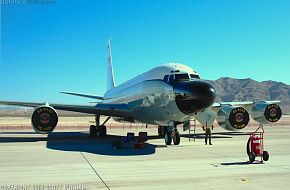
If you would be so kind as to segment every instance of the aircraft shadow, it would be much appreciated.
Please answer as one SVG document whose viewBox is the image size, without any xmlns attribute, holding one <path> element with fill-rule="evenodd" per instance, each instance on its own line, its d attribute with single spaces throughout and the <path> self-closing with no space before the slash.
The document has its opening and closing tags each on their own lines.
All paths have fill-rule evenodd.
<svg viewBox="0 0 290 190">
<path fill-rule="evenodd" d="M 154 154 L 157 146 L 145 142 L 145 147 L 141 149 L 136 149 L 131 145 L 118 149 L 113 149 L 111 145 L 111 141 L 121 140 L 121 136 L 109 135 L 105 138 L 90 138 L 87 133 L 77 132 L 55 132 L 48 135 L 47 140 L 47 148 L 55 150 L 65 151 L 84 152 L 95 154 L 103 155 L 122 156 L 130 156 L 147 155 Z"/>
<path fill-rule="evenodd" d="M 161 148 L 167 146 L 159 146 L 153 145 L 149 143 L 145 143 L 145 147 L 141 149 L 135 149 L 132 144 L 125 144 L 124 148 L 117 149 L 113 149 L 111 145 L 111 141 L 121 140 L 122 136 L 113 135 L 109 135 L 105 138 L 94 137 L 94 138 L 89 137 L 88 133 L 84 132 L 54 132 L 44 136 L 38 136 L 32 137 L 34 136 L 24 137 L 26 136 L 18 137 L 4 137 L 6 136 L 0 138 L 0 143 L 5 143 L 34 142 L 47 141 L 47 148 L 54 150 L 65 151 L 81 152 L 85 152 L 95 154 L 105 155 L 124 156 L 130 156 L 147 155 L 154 154 L 156 148 Z M 2 132 L 2 134 L 17 134 L 22 135 L 29 134 L 35 134 L 35 132 Z M 151 137 L 149 135 L 149 139 L 155 139 L 155 136 Z"/>
<path fill-rule="evenodd" d="M 165 145 L 161 146 L 155 145 L 148 143 L 145 144 L 145 148 L 141 149 L 134 149 L 131 145 L 120 149 L 113 149 L 111 145 L 112 141 L 120 140 L 122 136 L 113 135 L 109 135 L 105 138 L 100 138 L 98 137 L 94 138 L 90 138 L 87 132 L 54 132 L 47 135 L 49 136 L 25 137 L 0 137 L 0 143 L 23 142 L 30 142 L 47 141 L 47 148 L 54 150 L 64 151 L 85 152 L 95 154 L 105 155 L 124 156 L 130 156 L 147 155 L 154 154 L 157 148 L 161 148 L 166 147 Z M 248 133 L 234 132 L 226 132 L 224 133 L 213 133 L 212 136 L 213 139 L 224 138 L 234 138 L 231 136 L 240 135 L 248 135 Z M 33 132 L 2 132 L 2 134 L 36 134 Z M 204 133 L 199 133 L 195 134 L 195 139 L 204 139 Z M 148 136 L 148 139 L 162 139 L 162 137 L 157 136 Z M 221 163 L 224 165 L 244 164 L 241 162 L 239 163 Z M 190 136 L 187 134 L 183 134 L 180 136 L 187 138 Z M 190 134 L 191 138 L 194 138 L 194 134 Z"/>
</svg>

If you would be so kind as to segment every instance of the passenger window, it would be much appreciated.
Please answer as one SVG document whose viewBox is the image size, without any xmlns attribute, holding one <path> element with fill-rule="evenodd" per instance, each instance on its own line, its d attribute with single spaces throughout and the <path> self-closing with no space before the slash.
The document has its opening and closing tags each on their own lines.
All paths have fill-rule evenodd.
<svg viewBox="0 0 290 190">
<path fill-rule="evenodd" d="M 200 79 L 199 75 L 194 74 L 190 74 L 191 78 Z"/>
<path fill-rule="evenodd" d="M 163 81 L 168 82 L 168 79 L 169 75 L 165 75 L 163 79 Z"/>
</svg>

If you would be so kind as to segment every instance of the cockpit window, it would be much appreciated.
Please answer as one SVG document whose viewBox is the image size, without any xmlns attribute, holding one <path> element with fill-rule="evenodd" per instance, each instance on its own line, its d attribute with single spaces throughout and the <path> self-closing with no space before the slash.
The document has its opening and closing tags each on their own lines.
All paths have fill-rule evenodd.
<svg viewBox="0 0 290 190">
<path fill-rule="evenodd" d="M 185 73 L 187 74 L 175 74 L 165 75 L 163 79 L 163 81 L 170 83 L 176 80 L 189 80 L 191 78 L 195 78 L 199 79 L 199 76 L 194 74 L 189 74 Z"/>
<path fill-rule="evenodd" d="M 175 74 L 175 80 L 189 79 L 189 75 L 187 74 Z"/>
<path fill-rule="evenodd" d="M 168 80 L 169 83 L 173 81 L 174 79 L 174 75 L 170 75 L 169 78 L 169 82 Z"/>
<path fill-rule="evenodd" d="M 190 76 L 191 78 L 200 79 L 199 75 L 194 74 L 190 74 Z"/>
<path fill-rule="evenodd" d="M 168 79 L 169 75 L 165 75 L 163 79 L 163 81 L 168 82 Z"/>
</svg>

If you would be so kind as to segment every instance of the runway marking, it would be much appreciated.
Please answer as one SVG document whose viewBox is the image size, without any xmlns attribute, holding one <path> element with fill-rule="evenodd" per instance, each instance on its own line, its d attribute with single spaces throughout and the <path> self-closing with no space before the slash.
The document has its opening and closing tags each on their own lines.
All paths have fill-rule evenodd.
<svg viewBox="0 0 290 190">
<path fill-rule="evenodd" d="M 89 161 L 82 152 L 80 152 L 83 157 L 87 162 L 93 170 L 95 173 L 106 187 L 107 187 L 108 190 L 110 190 L 109 186 L 105 183 L 105 182 L 97 172 Z"/>
</svg>

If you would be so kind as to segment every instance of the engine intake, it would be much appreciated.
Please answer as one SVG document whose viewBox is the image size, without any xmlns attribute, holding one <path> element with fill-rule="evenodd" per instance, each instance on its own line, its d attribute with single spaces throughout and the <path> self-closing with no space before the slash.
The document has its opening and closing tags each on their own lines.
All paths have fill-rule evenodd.
<svg viewBox="0 0 290 190">
<path fill-rule="evenodd" d="M 279 121 L 282 115 L 282 111 L 278 104 L 271 104 L 264 102 L 258 102 L 257 104 L 256 102 L 252 108 L 252 118 L 256 121 L 262 124 L 273 123 Z"/>
<path fill-rule="evenodd" d="M 217 113 L 217 121 L 220 126 L 225 129 L 231 131 L 235 131 L 240 130 L 244 128 L 248 125 L 249 121 L 249 115 L 247 110 L 241 107 L 237 107 L 229 105 L 230 106 L 225 106 L 220 109 Z"/>
<path fill-rule="evenodd" d="M 46 134 L 52 132 L 55 128 L 58 122 L 58 117 L 57 113 L 52 107 L 46 106 L 41 106 L 34 110 L 33 114 L 32 115 L 32 125 L 34 130 L 38 133 L 42 134 Z"/>
</svg>

